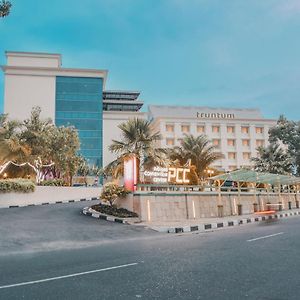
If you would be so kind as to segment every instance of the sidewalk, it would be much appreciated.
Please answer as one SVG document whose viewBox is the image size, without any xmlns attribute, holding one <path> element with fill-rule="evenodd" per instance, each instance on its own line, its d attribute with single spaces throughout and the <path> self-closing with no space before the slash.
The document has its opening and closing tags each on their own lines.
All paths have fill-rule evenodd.
<svg viewBox="0 0 300 300">
<path fill-rule="evenodd" d="M 269 215 L 255 215 L 255 214 L 236 216 L 231 216 L 219 218 L 204 218 L 192 220 L 178 221 L 162 222 L 158 221 L 152 222 L 143 222 L 133 225 L 139 225 L 146 226 L 154 230 L 159 232 L 172 233 L 195 232 L 204 232 L 209 230 L 242 225 L 252 223 L 274 219 L 284 218 L 287 217 L 300 215 L 300 209 L 291 209 L 293 210 L 279 211 L 275 214 Z"/>
</svg>

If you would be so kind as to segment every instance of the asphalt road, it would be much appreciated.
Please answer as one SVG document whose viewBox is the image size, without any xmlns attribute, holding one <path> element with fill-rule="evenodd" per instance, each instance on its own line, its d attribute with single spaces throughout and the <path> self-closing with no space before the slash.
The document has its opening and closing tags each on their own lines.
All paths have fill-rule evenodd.
<svg viewBox="0 0 300 300">
<path fill-rule="evenodd" d="M 80 214 L 80 209 L 86 204 L 82 203 L 66 204 L 0 210 L 0 299 L 160 299 L 270 299 L 274 300 L 285 299 L 300 299 L 300 262 L 299 258 L 300 248 L 300 217 L 292 217 L 275 221 L 247 225 L 198 234 L 187 234 L 177 235 L 157 233 L 149 229 L 97 220 Z"/>
</svg>

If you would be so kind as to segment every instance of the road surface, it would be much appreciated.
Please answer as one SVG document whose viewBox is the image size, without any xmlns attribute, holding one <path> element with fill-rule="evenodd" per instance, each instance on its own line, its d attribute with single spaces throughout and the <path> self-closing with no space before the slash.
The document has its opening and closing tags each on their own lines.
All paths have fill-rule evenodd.
<svg viewBox="0 0 300 300">
<path fill-rule="evenodd" d="M 268 299 L 273 300 L 300 299 L 300 262 L 299 258 L 300 248 L 300 217 L 295 217 L 196 234 L 183 234 L 179 235 L 158 233 L 149 229 L 99 220 L 79 214 L 85 203 L 74 203 L 9 209 L 0 209 L 0 299 L 115 299 Z"/>
</svg>

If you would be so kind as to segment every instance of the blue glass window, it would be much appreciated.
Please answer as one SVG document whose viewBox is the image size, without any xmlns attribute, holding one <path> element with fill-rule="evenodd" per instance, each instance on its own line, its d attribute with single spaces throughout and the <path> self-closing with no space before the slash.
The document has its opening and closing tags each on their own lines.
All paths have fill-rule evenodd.
<svg viewBox="0 0 300 300">
<path fill-rule="evenodd" d="M 102 166 L 102 142 L 103 136 L 102 131 L 103 125 L 102 102 L 103 82 L 102 78 L 68 77 L 58 76 L 56 79 L 56 111 L 55 122 L 57 126 L 67 126 L 71 125 L 75 126 L 78 130 L 81 145 L 80 152 L 88 161 L 92 165 Z"/>
</svg>

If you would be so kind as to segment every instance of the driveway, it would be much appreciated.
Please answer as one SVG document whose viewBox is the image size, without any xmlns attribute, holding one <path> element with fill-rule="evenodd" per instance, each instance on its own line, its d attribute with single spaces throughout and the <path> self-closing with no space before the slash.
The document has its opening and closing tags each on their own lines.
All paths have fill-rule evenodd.
<svg viewBox="0 0 300 300">
<path fill-rule="evenodd" d="M 80 202 L 64 204 L 53 204 L 41 206 L 0 209 L 0 255 L 6 254 L 56 250 L 61 249 L 68 249 L 85 248 L 124 239 L 128 240 L 142 237 L 146 238 L 153 235 L 159 235 L 158 233 L 140 226 L 132 226 L 99 220 L 86 216 L 81 213 L 83 207 L 98 203 L 98 201 L 89 201 L 84 203 Z"/>
</svg>

